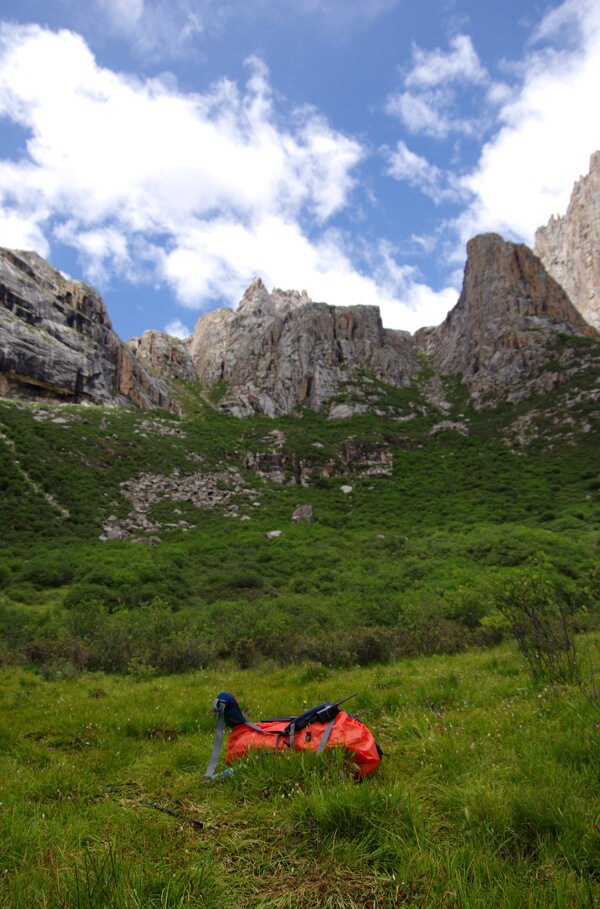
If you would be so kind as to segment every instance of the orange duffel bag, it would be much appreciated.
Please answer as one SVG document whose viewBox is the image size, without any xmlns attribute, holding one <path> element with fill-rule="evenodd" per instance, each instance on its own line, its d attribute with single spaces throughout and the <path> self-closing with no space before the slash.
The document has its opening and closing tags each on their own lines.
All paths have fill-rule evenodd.
<svg viewBox="0 0 600 909">
<path fill-rule="evenodd" d="M 344 747 L 350 755 L 359 776 L 364 776 L 376 768 L 381 760 L 381 752 L 369 729 L 352 715 L 340 710 L 339 706 L 343 701 L 318 705 L 297 716 L 277 718 L 256 723 L 252 723 L 245 719 L 235 698 L 227 692 L 221 692 L 214 701 L 213 710 L 218 720 L 216 740 L 204 779 L 211 779 L 214 775 L 222 744 L 225 724 L 231 727 L 226 756 L 226 764 L 245 758 L 249 750 L 270 750 L 274 751 L 299 750 L 311 750 L 322 753 L 325 748 Z"/>
</svg>

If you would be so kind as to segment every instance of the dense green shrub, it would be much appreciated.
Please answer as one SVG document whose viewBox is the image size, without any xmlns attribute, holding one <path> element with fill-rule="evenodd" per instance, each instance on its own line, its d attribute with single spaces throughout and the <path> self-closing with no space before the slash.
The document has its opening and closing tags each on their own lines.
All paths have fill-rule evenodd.
<svg viewBox="0 0 600 909">
<path fill-rule="evenodd" d="M 66 609 L 70 610 L 90 604 L 93 606 L 100 606 L 111 610 L 118 606 L 120 599 L 118 592 L 108 587 L 94 583 L 82 583 L 73 585 L 64 598 L 63 603 Z"/>
<path fill-rule="evenodd" d="M 574 636 L 573 617 L 574 607 L 564 601 L 544 564 L 534 560 L 530 566 L 495 591 L 495 604 L 507 623 L 508 629 L 514 638 L 534 680 L 561 681 L 573 681 L 578 679 L 579 673 Z"/>
</svg>

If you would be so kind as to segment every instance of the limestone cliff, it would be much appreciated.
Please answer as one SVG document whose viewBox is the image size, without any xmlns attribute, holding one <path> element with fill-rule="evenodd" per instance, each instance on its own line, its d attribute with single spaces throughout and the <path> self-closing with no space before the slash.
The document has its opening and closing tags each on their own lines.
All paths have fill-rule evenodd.
<svg viewBox="0 0 600 909">
<path fill-rule="evenodd" d="M 591 325 L 600 330 L 600 150 L 591 156 L 589 173 L 575 184 L 566 215 L 558 218 L 552 217 L 546 226 L 539 228 L 536 234 L 536 252 L 549 272 L 562 286 L 572 302 Z"/>
<path fill-rule="evenodd" d="M 41 398 L 63 401 L 87 401 L 97 404 L 110 402 L 131 403 L 141 408 L 174 406 L 168 384 L 162 379 L 151 374 L 123 344 L 113 330 L 102 298 L 91 288 L 81 282 L 68 280 L 35 253 L 0 249 L 0 394 L 14 397 Z"/>
</svg>

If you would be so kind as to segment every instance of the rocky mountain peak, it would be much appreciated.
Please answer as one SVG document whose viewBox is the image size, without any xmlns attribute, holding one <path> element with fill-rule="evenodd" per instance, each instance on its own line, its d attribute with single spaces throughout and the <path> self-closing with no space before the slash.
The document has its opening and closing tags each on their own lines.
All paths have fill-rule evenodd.
<svg viewBox="0 0 600 909">
<path fill-rule="evenodd" d="M 536 252 L 550 273 L 566 291 L 571 301 L 591 325 L 600 329 L 600 150 L 591 155 L 589 173 L 575 183 L 566 214 L 557 218 L 553 216 L 545 227 L 540 227 L 536 233 Z"/>
<path fill-rule="evenodd" d="M 34 253 L 0 250 L 0 394 L 80 401 L 132 403 L 141 407 L 161 406 L 178 409 L 177 382 L 199 383 L 204 393 L 220 381 L 218 406 L 239 417 L 258 412 L 272 417 L 302 407 L 328 411 L 333 419 L 373 410 L 383 416 L 376 382 L 413 389 L 425 408 L 446 408 L 442 377 L 460 374 L 476 407 L 489 406 L 500 400 L 514 401 L 533 393 L 543 392 L 586 367 L 582 345 L 564 344 L 564 337 L 575 336 L 600 341 L 600 336 L 574 307 L 561 286 L 549 275 L 539 258 L 525 245 L 507 242 L 494 233 L 477 236 L 468 243 L 463 289 L 458 302 L 439 327 L 422 329 L 415 334 L 384 329 L 377 306 L 333 306 L 312 301 L 305 291 L 267 290 L 260 277 L 253 280 L 236 311 L 220 308 L 199 317 L 192 336 L 182 340 L 151 330 L 123 344 L 113 331 L 101 297 L 83 283 L 69 280 Z M 600 154 L 593 159 L 595 168 L 600 164 Z"/>
<path fill-rule="evenodd" d="M 539 258 L 525 245 L 505 241 L 495 233 L 475 236 L 468 244 L 463 288 L 457 304 L 437 329 L 421 329 L 416 335 L 417 345 L 430 356 L 437 370 L 443 374 L 461 373 L 475 400 L 480 402 L 487 396 L 502 396 L 515 400 L 535 390 L 544 390 L 560 379 L 544 369 L 550 357 L 548 352 L 558 333 L 599 339 L 597 332 L 591 328 L 571 303 L 561 286 L 548 274 Z"/>
<path fill-rule="evenodd" d="M 250 309 L 255 310 L 259 309 L 270 301 L 270 296 L 261 278 L 255 277 L 245 292 L 238 306 L 238 312 L 242 312 Z"/>
<path fill-rule="evenodd" d="M 279 312 L 292 309 L 312 302 L 304 289 L 301 293 L 296 290 L 285 291 L 275 288 L 269 293 L 260 277 L 256 277 L 247 288 L 237 309 L 237 313 L 241 315 L 251 312 L 254 317 L 261 317 L 272 316 Z"/>
</svg>

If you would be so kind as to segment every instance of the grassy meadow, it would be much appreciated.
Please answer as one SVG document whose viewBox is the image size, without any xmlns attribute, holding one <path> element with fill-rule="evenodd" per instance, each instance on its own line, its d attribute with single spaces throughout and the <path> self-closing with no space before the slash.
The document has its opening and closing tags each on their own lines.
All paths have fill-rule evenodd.
<svg viewBox="0 0 600 909">
<path fill-rule="evenodd" d="M 447 413 L 427 403 L 418 382 L 398 390 L 364 379 L 381 412 L 336 421 L 308 411 L 277 419 L 227 417 L 186 389 L 186 415 L 0 400 L 0 905 L 10 907 L 348 907 L 590 907 L 600 905 L 600 696 L 596 681 L 600 607 L 600 422 L 595 401 L 598 372 L 592 370 L 542 396 L 477 412 L 471 408 L 459 379 L 443 379 Z M 373 730 L 386 755 L 378 771 L 358 783 L 344 754 L 258 756 L 210 784 L 202 782 L 214 735 L 211 702 L 222 688 L 234 692 L 251 719 L 301 711 L 308 705 L 358 692 L 351 708 Z M 142 545 L 129 539 L 101 540 L 109 516 L 124 522 L 134 513 L 125 491 L 145 473 L 161 481 L 217 475 L 217 508 L 163 491 L 145 508 L 157 545 Z M 385 476 L 364 475 L 345 455 L 349 448 L 381 452 L 393 467 Z M 284 467 L 283 484 L 248 468 L 253 459 L 275 453 Z M 217 827 L 207 830 L 139 803 L 154 802 Z M 311 503 L 315 522 L 291 524 L 293 510 Z"/>
<path fill-rule="evenodd" d="M 273 664 L 245 671 L 226 665 L 192 673 L 148 678 L 87 672 L 69 679 L 47 680 L 27 667 L 1 671 L 0 826 L 0 904 L 9 907 L 250 907 L 525 907 L 594 907 L 600 902 L 600 714 L 586 686 L 533 684 L 512 645 L 504 644 L 488 651 L 405 659 L 393 664 L 335 670 L 312 664 L 279 669 Z M 385 753 L 380 768 L 359 783 L 343 753 L 259 755 L 209 784 L 202 779 L 213 743 L 212 699 L 222 687 L 233 691 L 252 720 L 357 692 L 351 708 L 372 729 Z M 216 827 L 206 830 L 138 803 L 136 797 L 157 803 Z"/>
</svg>

